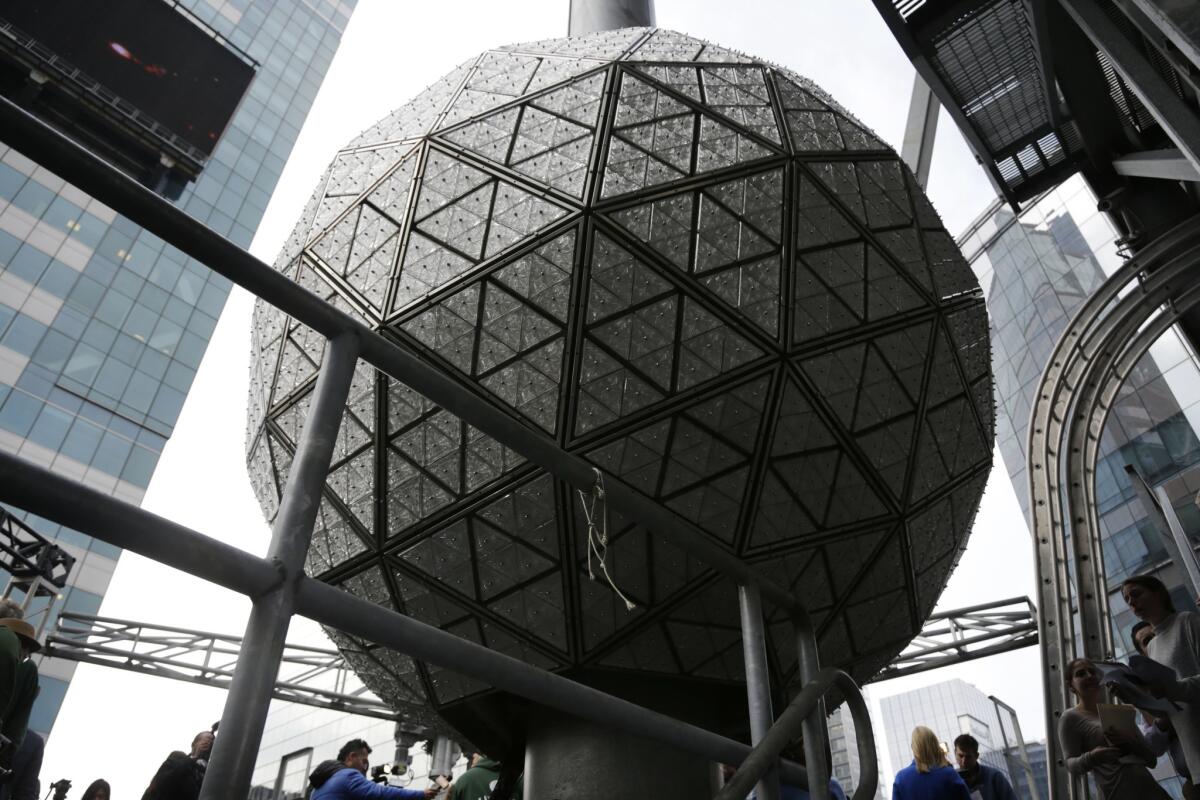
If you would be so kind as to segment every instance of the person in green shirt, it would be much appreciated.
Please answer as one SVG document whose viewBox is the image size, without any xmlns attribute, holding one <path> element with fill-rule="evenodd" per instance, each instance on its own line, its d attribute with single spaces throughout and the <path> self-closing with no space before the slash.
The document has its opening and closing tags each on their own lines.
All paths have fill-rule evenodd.
<svg viewBox="0 0 1200 800">
<path fill-rule="evenodd" d="M 492 796 L 500 781 L 503 770 L 501 763 L 477 752 L 472 754 L 470 768 L 455 780 L 449 790 L 449 800 L 498 800 Z M 523 795 L 522 779 L 517 777 L 516 783 L 508 797 L 512 800 L 520 800 Z"/>
</svg>

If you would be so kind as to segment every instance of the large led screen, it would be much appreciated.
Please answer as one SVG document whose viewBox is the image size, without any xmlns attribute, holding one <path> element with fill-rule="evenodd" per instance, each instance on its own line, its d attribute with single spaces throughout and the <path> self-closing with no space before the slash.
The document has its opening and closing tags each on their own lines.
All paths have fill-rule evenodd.
<svg viewBox="0 0 1200 800">
<path fill-rule="evenodd" d="M 254 75 L 253 67 L 164 0 L 0 0 L 1 16 L 206 154 L 211 153 Z"/>
</svg>

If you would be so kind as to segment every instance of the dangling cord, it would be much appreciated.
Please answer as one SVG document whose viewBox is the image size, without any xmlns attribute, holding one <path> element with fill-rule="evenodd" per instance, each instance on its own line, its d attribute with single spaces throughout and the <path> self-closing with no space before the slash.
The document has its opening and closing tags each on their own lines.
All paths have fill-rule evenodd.
<svg viewBox="0 0 1200 800">
<path fill-rule="evenodd" d="M 595 480 L 589 497 L 583 490 L 578 490 L 582 508 L 587 524 L 588 550 L 588 568 L 589 580 L 597 580 L 592 562 L 594 555 L 605 578 L 612 589 L 624 602 L 628 611 L 633 611 L 637 605 L 619 590 L 610 574 L 607 566 L 608 524 L 607 504 L 602 475 L 598 469 L 594 468 Z M 596 509 L 597 503 L 601 503 L 600 524 L 598 529 Z"/>
</svg>

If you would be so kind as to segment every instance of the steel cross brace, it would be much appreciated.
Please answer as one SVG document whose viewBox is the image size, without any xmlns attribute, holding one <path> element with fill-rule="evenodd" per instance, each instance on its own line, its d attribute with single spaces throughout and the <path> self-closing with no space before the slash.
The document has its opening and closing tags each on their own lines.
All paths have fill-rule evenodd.
<svg viewBox="0 0 1200 800">
<path fill-rule="evenodd" d="M 1053 798 L 1078 790 L 1070 788 L 1055 738 L 1058 718 L 1069 703 L 1062 669 L 1076 653 L 1075 638 L 1082 642 L 1082 655 L 1096 659 L 1111 657 L 1112 647 L 1099 525 L 1095 502 L 1095 475 L 1102 430 L 1124 380 L 1147 350 L 1183 313 L 1200 302 L 1200 225 L 1192 218 L 1161 237 L 1118 270 L 1085 302 L 1059 339 L 1036 393 L 1029 428 L 1029 469 L 1031 513 L 1039 588 L 1039 636 L 1042 646 L 1047 716 L 1047 741 Z"/>
</svg>

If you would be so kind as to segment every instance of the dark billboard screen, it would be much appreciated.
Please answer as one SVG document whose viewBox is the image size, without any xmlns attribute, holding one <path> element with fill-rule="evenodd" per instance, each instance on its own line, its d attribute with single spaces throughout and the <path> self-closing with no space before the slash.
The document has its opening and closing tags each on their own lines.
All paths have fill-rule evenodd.
<svg viewBox="0 0 1200 800">
<path fill-rule="evenodd" d="M 253 67 L 164 0 L 0 0 L 0 16 L 206 154 L 211 153 L 254 75 Z"/>
</svg>

